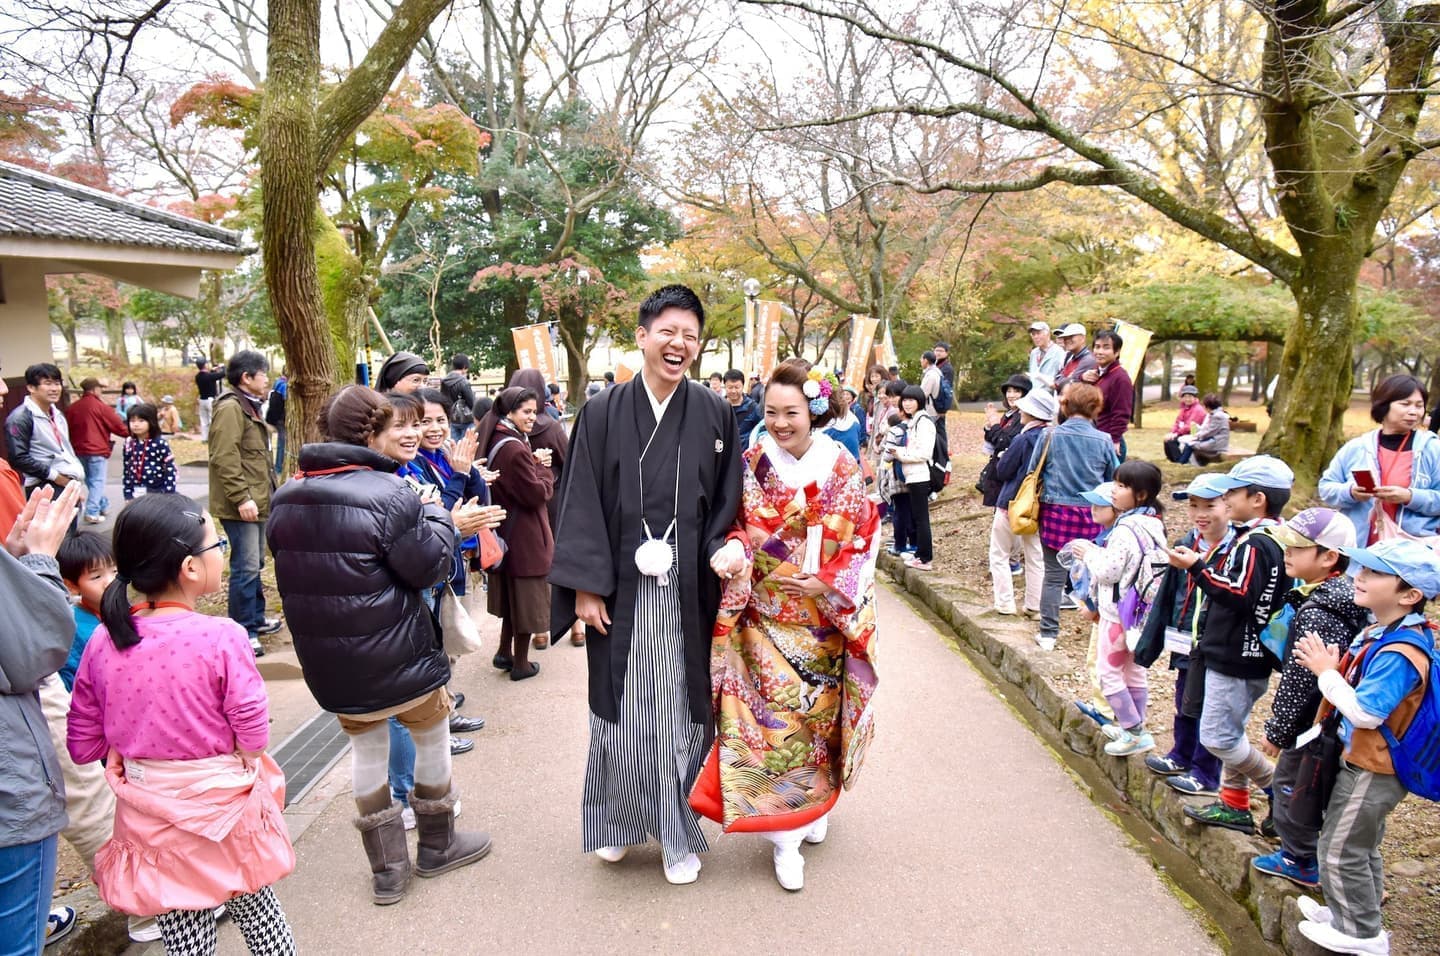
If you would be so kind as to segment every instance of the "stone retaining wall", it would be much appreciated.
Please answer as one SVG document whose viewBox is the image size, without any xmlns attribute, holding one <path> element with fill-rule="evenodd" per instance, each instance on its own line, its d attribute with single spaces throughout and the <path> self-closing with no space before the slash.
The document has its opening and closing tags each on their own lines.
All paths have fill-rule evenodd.
<svg viewBox="0 0 1440 956">
<path fill-rule="evenodd" d="M 1103 753 L 1105 738 L 1096 725 L 1073 706 L 1072 697 L 1049 680 L 1059 666 L 1033 643 L 1034 624 L 1021 618 L 1006 618 L 980 626 L 975 619 L 990 610 L 989 602 L 940 575 L 906 569 L 896 558 L 881 554 L 881 568 L 951 627 L 959 638 L 987 660 L 1053 725 L 1071 750 L 1093 760 L 1134 809 L 1190 857 L 1202 871 L 1248 911 L 1265 938 L 1292 954 L 1318 954 L 1323 952 L 1297 933 L 1299 888 L 1282 879 L 1260 876 L 1250 867 L 1250 859 L 1274 849 L 1258 837 L 1247 837 L 1234 831 L 1200 825 L 1182 814 L 1186 801 L 1203 802 L 1182 796 L 1145 768 L 1142 757 L 1118 758 Z"/>
</svg>

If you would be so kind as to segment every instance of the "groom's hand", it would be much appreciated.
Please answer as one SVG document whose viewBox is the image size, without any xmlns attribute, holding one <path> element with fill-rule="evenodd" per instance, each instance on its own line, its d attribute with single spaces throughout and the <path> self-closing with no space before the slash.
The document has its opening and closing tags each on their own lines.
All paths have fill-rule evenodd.
<svg viewBox="0 0 1440 956">
<path fill-rule="evenodd" d="M 603 635 L 608 635 L 607 625 L 612 622 L 608 615 L 604 598 L 599 595 L 582 591 L 577 591 L 575 601 L 575 612 L 577 617 L 587 625 Z"/>
</svg>

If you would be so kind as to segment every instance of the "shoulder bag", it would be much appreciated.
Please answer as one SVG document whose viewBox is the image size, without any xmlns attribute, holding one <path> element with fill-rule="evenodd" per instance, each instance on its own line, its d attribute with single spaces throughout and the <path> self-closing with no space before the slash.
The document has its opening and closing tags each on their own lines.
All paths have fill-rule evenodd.
<svg viewBox="0 0 1440 956">
<path fill-rule="evenodd" d="M 1040 511 L 1043 482 L 1042 476 L 1053 437 L 1053 429 L 1045 440 L 1040 459 L 1035 469 L 1028 473 L 1022 481 L 1008 508 L 1008 517 L 1012 532 L 1017 535 L 1036 535 L 1040 529 Z"/>
</svg>

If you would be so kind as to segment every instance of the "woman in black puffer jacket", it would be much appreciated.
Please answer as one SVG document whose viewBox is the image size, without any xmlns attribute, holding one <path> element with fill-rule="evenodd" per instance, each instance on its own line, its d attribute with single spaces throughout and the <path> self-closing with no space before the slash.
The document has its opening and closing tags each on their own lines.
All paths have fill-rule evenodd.
<svg viewBox="0 0 1440 956">
<path fill-rule="evenodd" d="M 336 714 L 351 743 L 353 788 L 359 813 L 357 822 L 372 870 L 375 903 L 394 903 L 402 897 L 412 874 L 400 804 L 392 799 L 387 780 L 389 745 L 388 718 L 394 716 L 409 728 L 416 744 L 415 783 L 411 801 L 420 838 L 415 869 L 422 877 L 436 875 L 481 859 L 491 849 L 489 835 L 454 831 L 455 792 L 452 787 L 448 722 L 448 662 L 423 592 L 447 579 L 452 571 L 456 532 L 437 495 L 423 501 L 415 488 L 395 473 L 419 451 L 420 422 L 409 404 L 402 414 L 382 395 L 364 386 L 348 386 L 333 397 L 320 416 L 327 443 L 304 445 L 299 454 L 299 474 L 273 495 L 267 531 L 282 601 L 307 685 L 323 708 Z"/>
</svg>

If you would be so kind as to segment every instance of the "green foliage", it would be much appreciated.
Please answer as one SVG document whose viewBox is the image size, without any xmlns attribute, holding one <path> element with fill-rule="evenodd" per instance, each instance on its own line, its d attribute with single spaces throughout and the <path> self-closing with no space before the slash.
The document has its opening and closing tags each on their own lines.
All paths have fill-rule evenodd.
<svg viewBox="0 0 1440 956">
<path fill-rule="evenodd" d="M 1258 283 L 1252 280 L 1201 275 L 1184 282 L 1154 282 L 1103 293 L 1069 295 L 1055 300 L 1047 310 L 1047 320 L 1053 325 L 1079 321 L 1093 331 L 1118 318 L 1154 332 L 1154 341 L 1176 340 L 1261 341 L 1282 342 L 1296 309 L 1291 291 L 1277 283 Z"/>
</svg>

